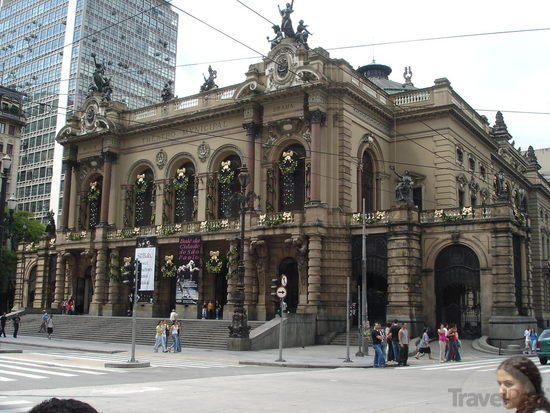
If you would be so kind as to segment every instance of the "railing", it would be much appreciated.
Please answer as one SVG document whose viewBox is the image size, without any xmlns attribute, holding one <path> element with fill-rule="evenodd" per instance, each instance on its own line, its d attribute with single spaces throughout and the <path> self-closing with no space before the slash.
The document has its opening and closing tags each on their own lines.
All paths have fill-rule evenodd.
<svg viewBox="0 0 550 413">
<path fill-rule="evenodd" d="M 175 103 L 175 110 L 182 110 L 190 108 L 199 106 L 199 99 L 197 98 L 193 98 L 191 99 L 185 99 Z"/>
<path fill-rule="evenodd" d="M 350 225 L 361 225 L 364 219 L 366 224 L 384 224 L 388 222 L 388 214 L 384 211 L 376 211 L 374 212 L 370 212 L 363 214 L 360 212 L 352 214 L 350 218 Z"/>
<path fill-rule="evenodd" d="M 138 120 L 147 118 L 155 116 L 157 112 L 156 113 L 156 108 L 146 110 L 137 112 L 135 115 L 135 120 Z"/>
<path fill-rule="evenodd" d="M 65 240 L 71 242 L 84 242 L 91 241 L 91 232 L 83 231 L 73 231 L 65 233 Z"/>
<path fill-rule="evenodd" d="M 431 98 L 431 92 L 428 90 L 424 90 L 415 92 L 402 95 L 395 97 L 394 100 L 395 105 L 399 106 L 403 105 L 414 104 L 421 102 L 429 101 Z"/>
<path fill-rule="evenodd" d="M 468 220 L 475 220 L 492 218 L 496 212 L 492 206 L 482 206 L 478 207 L 470 207 L 446 209 L 423 211 L 420 215 L 420 223 L 446 222 L 458 222 Z"/>
<path fill-rule="evenodd" d="M 267 227 L 274 227 L 279 225 L 284 224 L 294 223 L 295 218 L 293 212 L 280 212 L 276 213 L 261 214 L 258 216 L 257 223 L 258 226 Z"/>
</svg>

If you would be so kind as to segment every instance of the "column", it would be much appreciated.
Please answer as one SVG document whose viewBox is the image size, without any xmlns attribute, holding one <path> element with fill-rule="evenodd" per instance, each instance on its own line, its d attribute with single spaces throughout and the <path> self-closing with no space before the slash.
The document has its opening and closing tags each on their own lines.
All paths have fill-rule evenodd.
<svg viewBox="0 0 550 413">
<path fill-rule="evenodd" d="M 116 154 L 113 152 L 107 151 L 102 153 L 104 159 L 103 168 L 103 176 L 102 191 L 100 213 L 100 224 L 104 225 L 108 225 L 109 215 L 110 194 L 111 190 L 111 185 L 112 165 L 116 158 Z"/>
<path fill-rule="evenodd" d="M 322 237 L 319 235 L 310 235 L 309 238 L 308 271 L 308 286 L 307 290 L 308 298 L 308 305 L 312 305 L 316 306 L 321 304 L 321 293 L 322 275 L 321 271 L 322 267 Z"/>
<path fill-rule="evenodd" d="M 250 178 L 250 182 L 247 188 L 247 191 L 254 191 L 255 175 L 255 166 L 256 162 L 255 155 L 255 143 L 258 133 L 260 129 L 260 124 L 253 122 L 243 123 L 243 127 L 246 131 L 247 139 L 246 148 L 245 159 L 242 160 L 242 163 L 247 165 Z"/>
<path fill-rule="evenodd" d="M 318 109 L 317 109 L 310 112 L 311 129 L 311 167 L 310 178 L 311 182 L 310 199 L 310 203 L 319 203 L 321 200 L 321 162 L 320 158 L 321 144 L 321 124 L 326 120 L 326 113 Z"/>
<path fill-rule="evenodd" d="M 18 246 L 17 256 L 16 277 L 16 285 L 15 289 L 13 309 L 18 309 L 24 307 L 23 302 L 24 293 L 25 261 L 25 243 Z"/>
<path fill-rule="evenodd" d="M 47 281 L 48 251 L 47 247 L 45 245 L 46 240 L 40 240 L 40 244 L 37 251 L 37 262 L 35 292 L 35 296 L 33 304 L 33 308 L 39 309 L 43 307 L 46 296 Z"/>
<path fill-rule="evenodd" d="M 250 251 L 250 240 L 245 238 L 243 255 L 245 275 L 244 276 L 244 291 L 245 295 L 244 300 L 244 304 L 247 311 L 249 319 L 256 319 L 256 315 L 255 306 L 257 302 L 257 292 L 255 270 L 255 266 Z"/>
<path fill-rule="evenodd" d="M 107 248 L 101 248 L 96 251 L 96 258 L 95 267 L 92 263 L 92 270 L 95 269 L 94 288 L 92 300 L 89 311 L 90 315 L 102 315 L 103 305 L 105 304 L 107 292 L 108 282 L 106 275 L 107 265 Z"/>
<path fill-rule="evenodd" d="M 66 264 L 66 260 L 61 251 L 57 253 L 56 264 L 56 280 L 55 285 L 54 300 L 51 305 L 52 309 L 57 309 L 60 303 L 64 300 L 65 286 Z"/>
<path fill-rule="evenodd" d="M 71 298 L 74 294 L 73 293 L 73 285 L 75 270 L 75 264 L 74 257 L 68 256 L 66 262 L 65 285 L 64 298 L 67 299 Z"/>
<path fill-rule="evenodd" d="M 103 315 L 115 316 L 118 315 L 124 315 L 122 306 L 120 305 L 121 301 L 120 297 L 121 283 L 119 279 L 120 275 L 120 264 L 119 253 L 117 249 L 110 250 L 109 258 L 109 262 L 107 270 L 108 283 L 108 298 L 103 311 Z"/>
<path fill-rule="evenodd" d="M 76 161 L 69 159 L 64 159 L 63 164 L 65 167 L 65 173 L 63 194 L 62 207 L 62 213 L 61 220 L 60 229 L 65 230 L 68 228 L 69 217 L 69 213 L 71 197 L 72 181 L 73 169 L 76 165 Z"/>
<path fill-rule="evenodd" d="M 507 227 L 493 231 L 492 252 L 493 259 L 492 264 L 494 277 L 493 292 L 494 301 L 493 302 L 493 315 L 502 316 L 511 316 L 518 315 L 515 300 L 515 285 L 513 263 L 513 251 L 512 236 Z"/>
</svg>

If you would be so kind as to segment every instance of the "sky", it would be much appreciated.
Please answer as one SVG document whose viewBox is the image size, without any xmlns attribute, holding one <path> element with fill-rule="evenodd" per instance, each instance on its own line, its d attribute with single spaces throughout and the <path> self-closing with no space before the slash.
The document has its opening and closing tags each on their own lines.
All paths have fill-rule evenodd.
<svg viewBox="0 0 550 413">
<path fill-rule="evenodd" d="M 456 92 L 493 124 L 496 110 L 503 111 L 505 121 L 516 145 L 524 150 L 531 144 L 535 149 L 550 147 L 550 34 L 550 30 L 525 33 L 508 34 L 334 50 L 328 50 L 332 58 L 344 59 L 356 68 L 375 61 L 392 67 L 391 79 L 402 83 L 404 66 L 411 66 L 415 87 L 431 87 L 436 78 L 447 77 Z M 293 27 L 303 18 L 312 34 L 309 39 L 310 47 L 330 48 L 419 38 L 537 28 L 550 28 L 550 1 L 464 0 L 457 2 L 424 0 L 415 2 L 396 0 L 379 1 L 341 0 L 334 2 L 315 0 L 294 0 Z M 246 60 L 212 63 L 213 68 L 218 72 L 217 85 L 223 87 L 242 82 L 250 64 L 261 61 L 261 54 L 267 54 L 271 48 L 265 37 L 273 37 L 271 24 L 235 0 L 219 0 L 199 1 L 173 0 L 171 3 L 240 41 L 243 45 L 206 26 L 179 10 L 179 27 L 175 93 L 180 97 L 198 93 L 203 80 L 203 75 L 208 73 L 208 62 L 227 59 L 253 57 Z M 284 6 L 283 1 L 267 0 L 240 0 L 273 23 L 281 24 L 277 5 Z M 508 113 L 504 111 L 547 112 L 543 115 Z"/>
</svg>

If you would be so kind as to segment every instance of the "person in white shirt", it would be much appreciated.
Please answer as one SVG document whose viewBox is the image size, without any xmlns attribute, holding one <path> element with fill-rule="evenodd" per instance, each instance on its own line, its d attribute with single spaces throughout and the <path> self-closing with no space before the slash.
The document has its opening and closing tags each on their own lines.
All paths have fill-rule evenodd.
<svg viewBox="0 0 550 413">
<path fill-rule="evenodd" d="M 524 347 L 524 354 L 529 354 L 531 349 L 530 328 L 526 328 L 524 331 L 524 338 L 525 342 Z"/>
<path fill-rule="evenodd" d="M 177 320 L 178 315 L 175 310 L 174 308 L 170 314 L 170 321 L 173 322 Z"/>
</svg>

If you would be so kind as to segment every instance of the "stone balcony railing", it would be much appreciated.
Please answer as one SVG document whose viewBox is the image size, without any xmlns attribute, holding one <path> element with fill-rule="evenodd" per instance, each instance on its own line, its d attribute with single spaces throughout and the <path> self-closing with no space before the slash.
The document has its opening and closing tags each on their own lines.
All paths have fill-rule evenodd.
<svg viewBox="0 0 550 413">
<path fill-rule="evenodd" d="M 349 221 L 348 221 L 350 225 L 362 225 L 364 220 L 366 225 L 382 224 L 386 224 L 388 221 L 388 215 L 386 211 L 376 211 L 374 212 L 368 212 L 364 214 L 360 212 L 351 214 L 349 216 Z"/>
<path fill-rule="evenodd" d="M 526 215 L 509 204 L 498 204 L 494 205 L 488 205 L 482 206 L 447 209 L 443 209 L 424 211 L 420 212 L 420 223 L 456 223 L 479 220 L 494 219 L 510 219 L 517 225 L 521 227 L 526 227 L 530 226 L 530 220 Z"/>
</svg>

